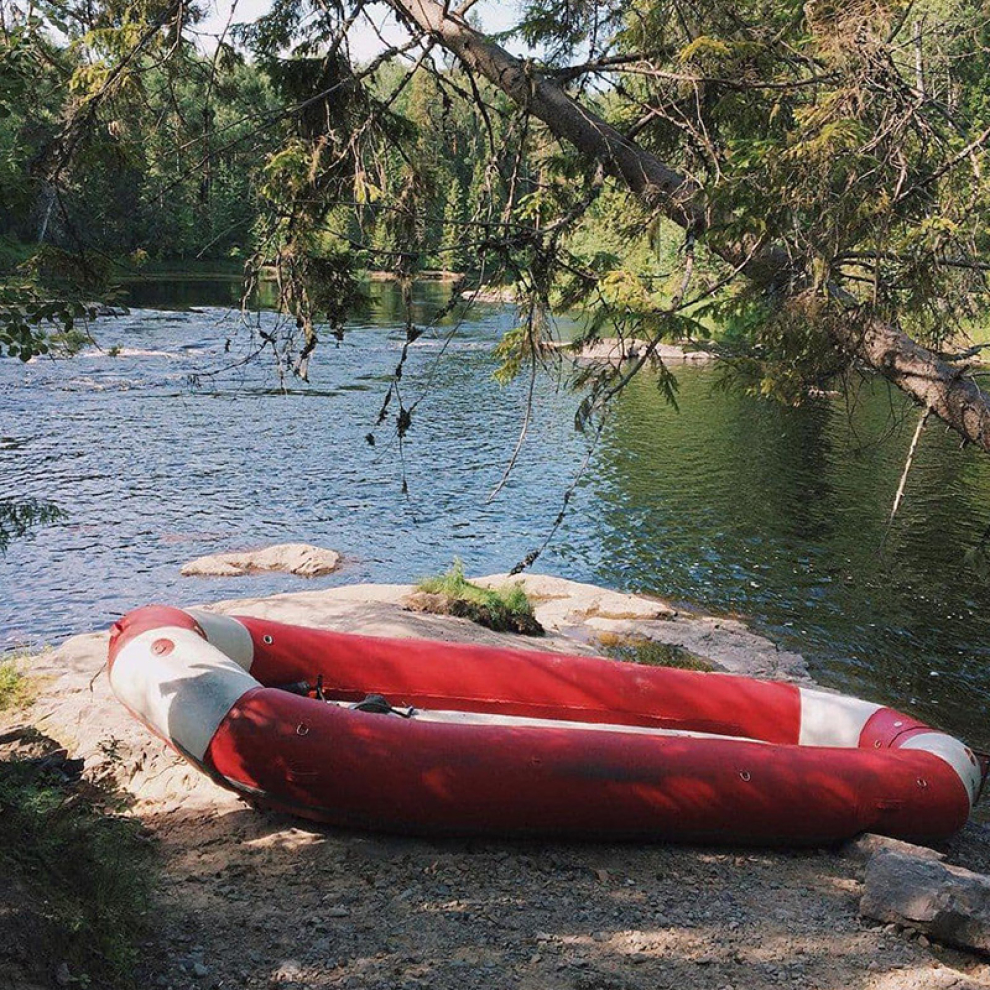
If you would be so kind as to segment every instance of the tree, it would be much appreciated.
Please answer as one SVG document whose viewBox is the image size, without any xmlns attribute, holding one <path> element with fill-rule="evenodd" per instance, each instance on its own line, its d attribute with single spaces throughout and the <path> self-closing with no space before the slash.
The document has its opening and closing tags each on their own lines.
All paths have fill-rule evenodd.
<svg viewBox="0 0 990 990">
<path fill-rule="evenodd" d="M 263 202 L 255 263 L 275 265 L 283 306 L 295 316 L 303 367 L 321 324 L 339 333 L 356 269 L 374 260 L 407 279 L 440 249 L 470 251 L 481 269 L 504 271 L 529 291 L 526 326 L 507 343 L 507 368 L 533 367 L 547 357 L 544 314 L 552 293 L 596 307 L 595 334 L 607 323 L 652 342 L 635 367 L 593 379 L 582 422 L 621 388 L 663 337 L 696 333 L 701 315 L 728 316 L 746 330 L 738 339 L 762 391 L 797 398 L 808 383 L 859 365 L 876 370 L 973 443 L 990 452 L 990 399 L 965 361 L 946 356 L 979 317 L 985 297 L 987 236 L 979 219 L 986 207 L 988 17 L 977 0 L 928 0 L 908 6 L 876 0 L 850 5 L 761 0 L 696 6 L 683 0 L 532 0 L 514 32 L 543 53 L 542 61 L 517 59 L 466 21 L 470 1 L 458 11 L 430 0 L 387 0 L 410 39 L 361 67 L 348 57 L 348 34 L 367 8 L 277 0 L 270 11 L 238 36 L 281 100 L 278 111 L 255 117 L 273 141 L 256 181 Z M 120 8 L 91 7 L 76 91 L 49 159 L 48 181 L 57 183 L 91 125 L 154 66 L 171 78 L 178 60 L 197 61 L 187 36 L 198 15 L 189 5 L 133 0 Z M 598 198 L 621 189 L 638 198 L 640 229 L 681 228 L 680 270 L 660 286 L 603 255 L 578 255 L 570 238 Z M 476 110 L 480 138 L 455 176 L 435 155 L 448 106 Z M 187 145 L 213 161 L 212 137 L 187 130 Z M 455 181 L 468 195 L 467 211 L 453 205 Z M 216 78 L 221 59 L 214 59 L 207 78 Z M 451 238 L 452 223 L 471 235 Z"/>
<path fill-rule="evenodd" d="M 963 127 L 976 122 L 925 91 L 921 75 L 906 79 L 895 57 L 905 19 L 881 3 L 859 7 L 732 4 L 701 16 L 675 3 L 653 3 L 643 13 L 626 6 L 606 8 L 618 54 L 548 73 L 512 56 L 446 8 L 429 0 L 389 0 L 398 12 L 457 56 L 466 68 L 490 80 L 553 132 L 617 177 L 649 207 L 685 229 L 689 244 L 702 235 L 715 255 L 754 281 L 763 298 L 777 302 L 766 323 L 773 328 L 796 321 L 819 324 L 837 354 L 862 360 L 970 440 L 990 453 L 990 399 L 962 366 L 950 364 L 900 328 L 913 323 L 937 345 L 950 338 L 954 313 L 984 289 L 986 234 L 972 220 L 988 202 L 982 166 L 990 128 L 973 135 Z M 641 136 L 658 121 L 655 143 L 672 151 L 670 131 L 680 131 L 686 154 L 708 181 L 677 171 L 566 92 L 557 81 L 608 70 L 614 66 L 678 85 L 629 93 L 642 114 L 630 129 Z M 544 5 L 531 5 L 523 31 L 570 52 L 590 34 L 592 19 L 563 3 L 560 18 L 547 23 Z M 988 20 L 974 8 L 975 28 L 958 32 L 981 56 L 987 52 Z M 750 101 L 743 114 L 738 92 Z"/>
</svg>

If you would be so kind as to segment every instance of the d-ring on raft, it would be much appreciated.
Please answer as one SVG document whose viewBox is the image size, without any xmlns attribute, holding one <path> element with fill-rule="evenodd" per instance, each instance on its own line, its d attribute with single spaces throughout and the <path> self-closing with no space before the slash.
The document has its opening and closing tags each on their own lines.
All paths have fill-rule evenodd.
<svg viewBox="0 0 990 990">
<path fill-rule="evenodd" d="M 866 830 L 921 843 L 946 839 L 965 824 L 982 783 L 981 763 L 964 743 L 884 706 L 791 684 L 622 663 L 599 658 L 432 642 L 373 638 L 161 606 L 134 610 L 114 626 L 110 643 L 110 680 L 116 696 L 140 721 L 218 783 L 261 805 L 341 826 L 424 834 L 540 835 L 773 844 L 818 844 L 841 841 Z"/>
</svg>

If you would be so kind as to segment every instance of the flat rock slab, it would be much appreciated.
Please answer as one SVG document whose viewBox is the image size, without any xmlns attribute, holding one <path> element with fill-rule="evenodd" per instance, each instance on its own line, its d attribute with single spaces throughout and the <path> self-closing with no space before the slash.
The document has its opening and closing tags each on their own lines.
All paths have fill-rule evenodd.
<svg viewBox="0 0 990 990">
<path fill-rule="evenodd" d="M 688 615 L 658 599 L 620 592 L 549 575 L 527 573 L 519 576 L 500 575 L 472 578 L 473 582 L 484 587 L 497 587 L 512 581 L 520 582 L 533 604 L 536 618 L 546 630 L 581 639 L 595 651 L 602 634 L 621 637 L 640 637 L 677 647 L 710 661 L 716 670 L 747 676 L 810 682 L 810 675 L 804 660 L 799 654 L 780 649 L 771 641 L 755 633 L 739 620 L 726 617 Z"/>
<path fill-rule="evenodd" d="M 929 847 L 917 845 L 896 839 L 871 833 L 865 833 L 845 844 L 840 851 L 844 858 L 867 864 L 875 855 L 892 852 L 924 859 L 944 861 L 946 854 Z"/>
<path fill-rule="evenodd" d="M 272 546 L 254 551 L 241 551 L 200 557 L 182 566 L 180 573 L 184 576 L 201 576 L 234 577 L 262 571 L 277 571 L 295 574 L 304 577 L 315 577 L 329 574 L 338 568 L 341 556 L 334 551 L 302 543 L 286 543 Z"/>
<path fill-rule="evenodd" d="M 990 955 L 990 877 L 931 859 L 894 852 L 883 852 L 873 857 L 868 866 L 860 911 L 862 915 L 879 921 L 912 927 L 944 942 Z"/>
<path fill-rule="evenodd" d="M 663 601 L 577 582 L 549 575 L 529 573 L 515 576 L 500 574 L 471 579 L 473 583 L 486 588 L 503 587 L 515 583 L 520 584 L 532 601 L 542 625 L 557 628 L 573 626 L 592 617 L 633 620 L 671 619 L 678 615 L 678 611 Z"/>
</svg>

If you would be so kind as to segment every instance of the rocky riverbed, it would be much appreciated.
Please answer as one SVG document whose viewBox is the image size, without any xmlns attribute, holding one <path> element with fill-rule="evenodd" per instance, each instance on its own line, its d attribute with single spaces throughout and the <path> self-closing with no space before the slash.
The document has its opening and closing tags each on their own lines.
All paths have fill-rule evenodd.
<svg viewBox="0 0 990 990">
<path fill-rule="evenodd" d="M 32 725 L 86 761 L 87 775 L 113 775 L 159 850 L 163 866 L 153 935 L 142 948 L 141 983 L 150 987 L 404 988 L 558 988 L 572 990 L 659 990 L 665 988 L 760 990 L 789 986 L 823 990 L 963 990 L 990 985 L 990 965 L 975 955 L 945 947 L 916 932 L 859 918 L 865 863 L 838 850 L 783 851 L 623 844 L 414 839 L 349 832 L 253 810 L 178 759 L 115 703 L 105 678 L 106 632 L 75 636 L 58 649 L 24 662 L 41 689 L 30 709 L 6 716 Z M 358 586 L 215 604 L 210 609 L 368 634 L 421 637 L 590 653 L 601 633 L 641 635 L 686 648 L 725 671 L 801 680 L 809 676 L 799 655 L 783 652 L 736 620 L 686 615 L 658 601 L 540 576 L 524 579 L 549 636 L 531 640 L 492 632 L 460 619 L 409 612 L 401 606 L 409 586 Z M 983 872 L 990 864 L 990 836 L 985 826 L 974 822 L 946 850 L 949 860 Z M 76 977 L 51 961 L 53 985 Z"/>
</svg>

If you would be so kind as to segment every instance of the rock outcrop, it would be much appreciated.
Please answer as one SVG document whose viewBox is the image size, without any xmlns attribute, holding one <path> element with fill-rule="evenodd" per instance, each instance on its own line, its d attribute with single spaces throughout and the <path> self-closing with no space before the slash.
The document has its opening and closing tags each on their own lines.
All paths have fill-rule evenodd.
<svg viewBox="0 0 990 990">
<path fill-rule="evenodd" d="M 339 567 L 340 555 L 334 551 L 302 543 L 286 543 L 252 551 L 240 551 L 204 556 L 183 565 L 180 573 L 184 576 L 234 577 L 262 571 L 280 571 L 304 577 L 316 577 L 331 573 Z"/>
<path fill-rule="evenodd" d="M 577 363 L 596 363 L 616 365 L 627 360 L 633 360 L 641 356 L 649 346 L 649 341 L 637 339 L 603 338 L 586 345 L 579 350 L 574 350 L 571 344 L 564 342 L 557 345 L 558 350 L 566 357 Z M 699 349 L 692 349 L 690 345 L 671 343 L 660 343 L 653 350 L 654 356 L 666 363 L 706 363 L 716 359 L 716 355 L 710 351 Z"/>
<path fill-rule="evenodd" d="M 811 681 L 804 659 L 799 654 L 779 649 L 773 642 L 755 633 L 737 619 L 714 616 L 695 616 L 677 609 L 658 599 L 615 591 L 547 575 L 526 574 L 517 576 L 495 575 L 471 580 L 484 587 L 495 587 L 510 581 L 520 581 L 533 603 L 536 618 L 547 631 L 565 635 L 586 643 L 593 651 L 601 634 L 622 637 L 642 637 L 682 649 L 711 661 L 713 669 L 754 677 L 767 677 L 798 681 Z"/>
</svg>

